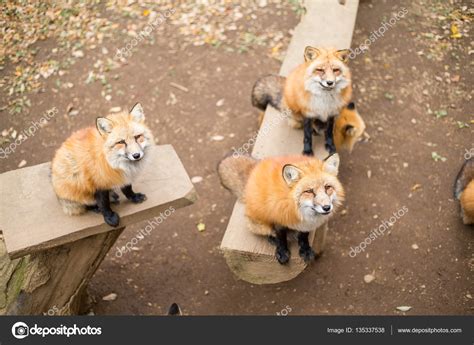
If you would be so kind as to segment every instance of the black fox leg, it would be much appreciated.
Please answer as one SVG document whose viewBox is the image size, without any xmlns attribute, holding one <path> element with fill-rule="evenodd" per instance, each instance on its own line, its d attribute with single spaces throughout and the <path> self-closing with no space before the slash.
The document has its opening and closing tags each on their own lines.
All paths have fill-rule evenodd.
<svg viewBox="0 0 474 345">
<path fill-rule="evenodd" d="M 335 117 L 329 117 L 327 122 L 327 126 L 325 136 L 325 147 L 329 154 L 332 154 L 336 152 L 336 148 L 334 143 L 333 136 L 334 121 Z"/>
<path fill-rule="evenodd" d="M 110 202 L 113 204 L 119 204 L 119 196 L 116 192 L 112 190 L 111 192 L 110 190 Z"/>
<path fill-rule="evenodd" d="M 314 155 L 312 147 L 313 124 L 313 120 L 309 118 L 304 118 L 304 122 L 303 126 L 304 132 L 304 147 L 303 154 L 305 155 L 312 156 Z"/>
<path fill-rule="evenodd" d="M 274 227 L 276 235 L 275 241 L 276 247 L 276 249 L 275 254 L 276 258 L 280 264 L 287 264 L 290 258 L 290 252 L 288 248 L 287 235 L 287 227 L 276 226 Z"/>
<path fill-rule="evenodd" d="M 145 194 L 140 193 L 136 193 L 132 190 L 132 186 L 131 185 L 127 185 L 123 187 L 122 186 L 121 190 L 128 200 L 132 201 L 134 203 L 140 203 L 146 200 L 146 198 Z"/>
<path fill-rule="evenodd" d="M 315 253 L 311 247 L 308 240 L 309 234 L 308 232 L 298 232 L 299 256 L 306 262 L 309 262 L 315 259 L 316 256 Z"/>
<path fill-rule="evenodd" d="M 106 223 L 114 227 L 118 225 L 120 220 L 119 215 L 112 210 L 110 206 L 110 201 L 109 190 L 99 190 L 95 193 L 95 197 L 97 204 L 98 208 L 102 214 Z"/>
<path fill-rule="evenodd" d="M 101 212 L 97 204 L 93 205 L 86 205 L 86 210 L 88 211 L 92 211 L 96 213 L 101 213 Z"/>
</svg>

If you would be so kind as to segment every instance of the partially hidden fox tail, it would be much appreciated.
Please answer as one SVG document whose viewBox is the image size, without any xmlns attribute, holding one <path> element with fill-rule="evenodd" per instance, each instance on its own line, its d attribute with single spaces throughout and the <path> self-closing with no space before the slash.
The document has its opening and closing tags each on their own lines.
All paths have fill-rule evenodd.
<svg viewBox="0 0 474 345">
<path fill-rule="evenodd" d="M 260 110 L 265 111 L 267 106 L 269 104 L 278 110 L 282 111 L 282 100 L 283 90 L 286 78 L 278 75 L 267 75 L 258 79 L 253 86 L 251 95 L 252 105 Z"/>
<path fill-rule="evenodd" d="M 358 140 L 360 136 L 364 133 L 366 127 L 364 121 L 355 108 L 355 104 L 352 102 L 345 107 L 341 110 L 340 114 L 336 117 L 333 131 L 334 137 L 334 141 L 337 150 L 344 149 L 348 150 L 350 152 L 352 151 L 355 144 Z"/>
<path fill-rule="evenodd" d="M 219 162 L 217 169 L 222 185 L 229 190 L 241 201 L 243 201 L 243 195 L 246 184 L 251 172 L 257 163 L 257 160 L 249 156 L 243 155 L 229 155 Z"/>
<path fill-rule="evenodd" d="M 463 191 L 472 180 L 474 180 L 474 157 L 472 157 L 465 161 L 456 178 L 454 186 L 454 197 L 459 200 Z"/>
</svg>

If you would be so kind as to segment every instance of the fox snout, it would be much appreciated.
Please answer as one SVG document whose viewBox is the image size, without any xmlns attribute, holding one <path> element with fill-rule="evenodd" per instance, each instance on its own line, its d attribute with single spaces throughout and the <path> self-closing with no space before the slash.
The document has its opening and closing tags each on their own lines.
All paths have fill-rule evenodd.
<svg viewBox="0 0 474 345">
<path fill-rule="evenodd" d="M 127 158 L 132 161 L 137 161 L 141 159 L 144 155 L 143 151 L 138 151 L 140 152 L 129 153 L 127 154 Z"/>
<path fill-rule="evenodd" d="M 327 204 L 325 205 L 315 205 L 313 208 L 314 211 L 320 214 L 329 214 L 333 209 L 333 205 L 331 204 Z"/>
<path fill-rule="evenodd" d="M 335 80 L 325 79 L 327 80 L 321 80 L 320 83 L 324 88 L 330 88 L 330 89 L 334 88 L 335 84 Z"/>
</svg>

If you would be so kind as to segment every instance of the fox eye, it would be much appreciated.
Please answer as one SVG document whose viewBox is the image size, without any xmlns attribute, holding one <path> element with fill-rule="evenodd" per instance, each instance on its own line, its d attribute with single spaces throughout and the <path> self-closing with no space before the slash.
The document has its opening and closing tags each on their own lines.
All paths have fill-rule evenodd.
<svg viewBox="0 0 474 345">
<path fill-rule="evenodd" d="M 125 140 L 121 140 L 117 142 L 116 141 L 116 145 L 123 144 L 121 145 L 126 145 L 126 144 Z"/>
<path fill-rule="evenodd" d="M 314 191 L 311 189 L 307 189 L 309 190 L 305 190 L 304 193 L 309 193 L 314 194 Z"/>
<path fill-rule="evenodd" d="M 331 192 L 333 189 L 333 187 L 329 185 L 326 185 L 325 188 L 326 193 L 327 192 Z"/>
<path fill-rule="evenodd" d="M 135 136 L 135 140 L 137 140 L 143 137 L 143 134 L 140 134 Z"/>
<path fill-rule="evenodd" d="M 315 70 L 319 73 L 324 73 L 324 69 L 320 68 L 318 68 Z"/>
<path fill-rule="evenodd" d="M 334 71 L 332 72 L 336 73 L 340 73 L 342 71 L 338 68 L 336 68 L 332 70 Z"/>
</svg>

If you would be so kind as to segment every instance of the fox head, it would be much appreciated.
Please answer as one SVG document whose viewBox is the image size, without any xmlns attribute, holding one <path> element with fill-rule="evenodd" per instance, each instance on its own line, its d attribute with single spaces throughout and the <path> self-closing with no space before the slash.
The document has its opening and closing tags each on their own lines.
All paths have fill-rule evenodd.
<svg viewBox="0 0 474 345">
<path fill-rule="evenodd" d="M 350 51 L 346 49 L 342 50 L 338 50 L 331 48 L 318 48 L 307 46 L 304 53 L 305 63 L 307 66 L 305 80 L 305 89 L 314 94 L 318 94 L 325 91 L 331 91 L 335 90 L 338 92 L 345 88 L 350 84 L 351 78 L 350 71 L 347 65 L 347 63 Z"/>
<path fill-rule="evenodd" d="M 144 123 L 145 117 L 141 104 L 137 103 L 130 111 L 97 118 L 96 125 L 98 131 L 104 141 L 103 147 L 105 156 L 109 164 L 115 169 L 121 169 L 127 172 L 134 167 L 138 167 L 146 156 L 147 149 L 153 145 L 153 138 L 151 132 Z"/>
<path fill-rule="evenodd" d="M 316 159 L 307 160 L 295 165 L 287 164 L 283 167 L 282 173 L 284 181 L 290 187 L 292 196 L 297 210 L 302 221 L 313 221 L 317 217 L 330 215 L 342 202 L 344 198 L 344 191 L 342 186 L 337 177 L 339 164 L 339 158 L 338 154 L 333 154 L 323 161 Z"/>
</svg>

